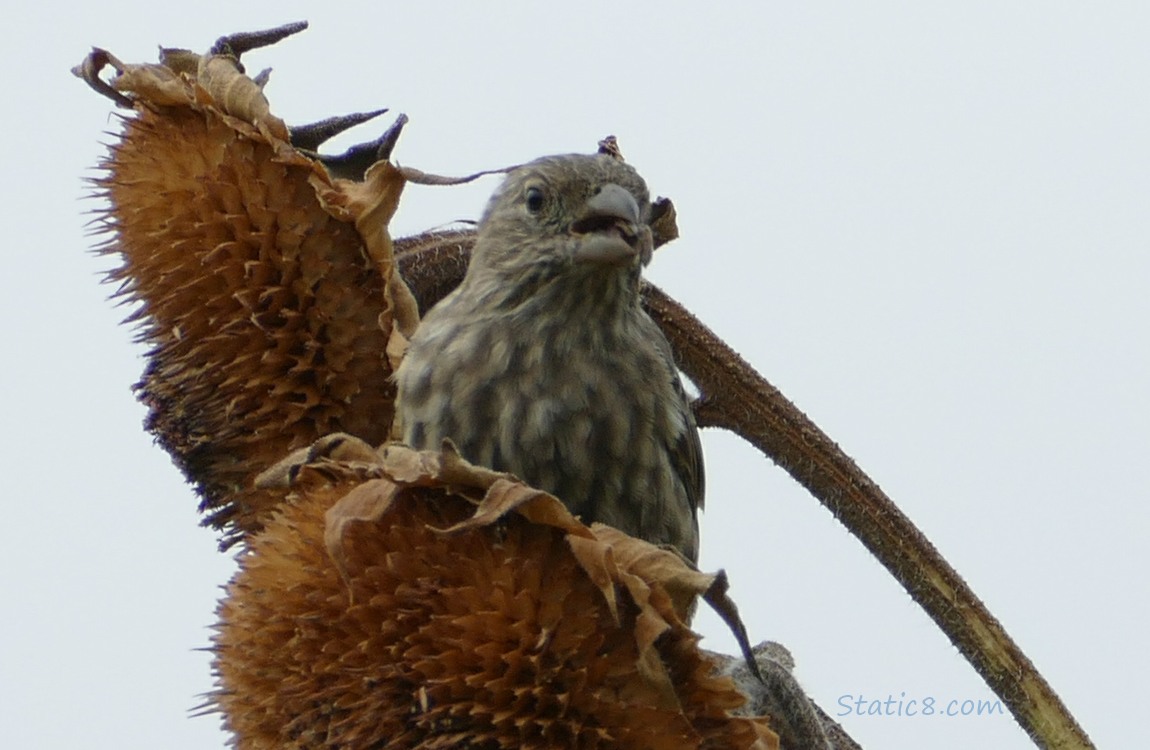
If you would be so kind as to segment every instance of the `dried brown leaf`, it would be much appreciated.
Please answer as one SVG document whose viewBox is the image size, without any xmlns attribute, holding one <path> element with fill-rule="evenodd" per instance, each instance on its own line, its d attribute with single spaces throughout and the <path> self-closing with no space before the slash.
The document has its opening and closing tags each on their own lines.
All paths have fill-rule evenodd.
<svg viewBox="0 0 1150 750">
<path fill-rule="evenodd" d="M 897 506 L 826 434 L 707 327 L 659 289 L 647 283 L 643 287 L 644 306 L 664 332 L 675 351 L 676 362 L 703 393 L 694 406 L 700 426 L 724 427 L 742 436 L 787 471 L 833 513 L 893 575 L 951 639 L 1028 732 L 1040 738 L 1067 738 L 1068 746 L 1087 748 L 1094 746 L 1057 695 L 977 596 Z M 401 268 L 424 310 L 454 289 L 463 277 L 475 240 L 475 230 L 455 230 L 399 240 Z"/>
<path fill-rule="evenodd" d="M 321 163 L 291 147 L 284 124 L 272 115 L 257 83 L 246 76 L 231 53 L 200 55 L 184 50 L 162 50 L 163 64 L 127 65 L 104 50 L 95 50 L 76 70 L 91 86 L 138 110 L 105 164 L 106 176 L 97 183 L 111 206 L 103 222 L 112 235 L 103 251 L 117 255 L 123 264 L 111 274 L 127 297 L 140 305 L 133 315 L 152 351 L 139 394 L 150 410 L 148 426 L 202 493 L 208 522 L 226 531 L 225 545 L 259 528 L 282 494 L 275 485 L 291 477 L 253 479 L 287 452 L 308 446 L 326 433 L 347 432 L 376 445 L 389 436 L 395 390 L 388 377 L 404 336 L 418 321 L 417 305 L 395 270 L 387 224 L 396 209 L 404 179 L 391 164 L 379 163 L 362 185 L 334 181 Z M 117 70 L 116 91 L 98 76 L 107 65 Z"/>
<path fill-rule="evenodd" d="M 287 488 L 291 486 L 300 467 L 308 463 L 311 452 L 309 446 L 295 450 L 283 459 L 257 475 L 253 481 L 254 486 L 258 489 Z"/>
<path fill-rule="evenodd" d="M 488 487 L 474 514 L 466 520 L 442 530 L 443 533 L 457 533 L 494 523 L 508 513 L 517 510 L 524 512 L 523 505 L 540 501 L 545 503 L 549 500 L 558 503 L 556 499 L 541 491 L 509 478 L 500 478 Z"/>
<path fill-rule="evenodd" d="M 198 73 L 203 56 L 188 49 L 176 48 L 167 48 L 161 47 L 159 54 L 160 63 L 175 73 L 185 75 L 190 79 L 195 78 Z"/>
<path fill-rule="evenodd" d="M 92 52 L 72 72 L 89 83 L 94 89 L 125 107 L 131 107 L 139 100 L 162 106 L 186 105 L 192 101 L 193 95 L 188 80 L 164 65 L 151 63 L 137 64 L 124 63 L 107 50 L 93 48 Z M 105 66 L 110 66 L 117 72 L 109 84 L 98 76 Z M 123 95 L 131 93 L 135 99 Z"/>
<path fill-rule="evenodd" d="M 373 479 L 359 485 L 327 510 L 324 522 L 324 543 L 343 580 L 350 586 L 350 576 L 348 572 L 349 561 L 344 546 L 345 535 L 349 527 L 358 523 L 369 523 L 379 520 L 390 510 L 400 487 L 387 479 Z"/>
<path fill-rule="evenodd" d="M 653 240 L 653 245 L 655 249 L 679 237 L 676 210 L 670 198 L 660 197 L 653 202 L 650 224 Z"/>
<path fill-rule="evenodd" d="M 410 339 L 400 332 L 400 325 L 392 326 L 386 348 L 386 354 L 389 366 L 392 372 L 397 370 L 410 343 Z M 407 294 L 411 304 L 415 307 L 414 314 L 418 317 L 418 306 L 405 283 L 402 287 L 407 290 Z M 396 424 L 392 439 L 401 439 L 402 435 L 401 425 Z M 380 324 L 384 326 L 384 321 L 381 317 Z"/>
<path fill-rule="evenodd" d="M 351 461 L 342 474 L 329 466 L 327 455 L 298 471 L 293 500 L 253 540 L 223 605 L 215 650 L 220 689 L 213 697 L 240 749 L 278 747 L 302 742 L 315 747 L 441 748 L 463 745 L 499 748 L 599 747 L 676 750 L 704 747 L 778 748 L 776 737 L 761 720 L 733 717 L 727 712 L 743 700 L 729 679 L 720 677 L 674 611 L 660 581 L 643 578 L 670 566 L 656 550 L 624 550 L 630 571 L 615 564 L 614 548 L 634 541 L 613 532 L 600 538 L 530 521 L 525 515 L 545 497 L 503 475 L 466 464 L 449 445 L 433 453 L 390 444 L 383 450 L 383 477 L 358 481 L 360 461 Z"/>
<path fill-rule="evenodd" d="M 621 620 L 616 592 L 615 582 L 618 577 L 618 572 L 610 553 L 610 548 L 591 538 L 587 538 L 576 535 L 572 535 L 567 538 L 567 542 L 583 571 L 600 592 L 616 624 L 620 624 Z"/>
<path fill-rule="evenodd" d="M 201 104 L 152 110 L 145 107 L 127 123 L 125 135 L 114 151 L 101 184 L 111 205 L 106 226 L 115 234 L 104 250 L 116 254 L 123 265 L 112 274 L 139 307 L 141 337 L 150 344 L 149 365 L 139 392 L 150 409 L 149 426 L 202 491 L 210 522 L 228 531 L 229 540 L 258 528 L 266 516 L 271 495 L 251 492 L 255 476 L 293 449 L 305 447 L 330 432 L 346 432 L 377 445 L 389 434 L 394 389 L 383 353 L 389 337 L 377 324 L 388 316 L 384 281 L 376 264 L 366 259 L 363 240 L 350 222 L 336 219 L 318 202 L 312 182 L 325 179 L 322 166 L 238 119 Z"/>
<path fill-rule="evenodd" d="M 615 559 L 620 568 L 647 580 L 658 580 L 670 596 L 678 613 L 686 620 L 685 613 L 690 611 L 695 600 L 709 592 L 718 575 L 700 572 L 680 554 L 672 548 L 656 546 L 631 537 L 612 527 L 594 523 L 591 528 L 595 535 L 611 545 Z"/>
<path fill-rule="evenodd" d="M 376 449 L 361 439 L 345 433 L 332 433 L 317 440 L 310 446 L 296 450 L 255 477 L 254 486 L 261 489 L 278 488 L 288 488 L 294 483 L 300 471 L 305 467 L 323 462 L 327 464 L 339 464 L 362 471 L 380 465 L 381 458 Z"/>
<path fill-rule="evenodd" d="M 229 54 L 210 54 L 201 56 L 196 75 L 196 81 L 208 94 L 216 105 L 225 113 L 257 127 L 266 127 L 268 132 L 277 139 L 288 141 L 290 136 L 283 121 L 271 114 L 270 105 L 260 85 L 244 73 L 236 58 Z"/>
<path fill-rule="evenodd" d="M 184 105 L 191 101 L 191 90 L 186 80 L 163 65 L 155 64 L 131 64 L 126 66 L 112 82 L 113 87 L 122 92 L 131 93 L 152 104 L 164 106 Z"/>
<path fill-rule="evenodd" d="M 99 74 L 105 66 L 110 64 L 120 70 L 124 65 L 108 51 L 98 48 L 94 48 L 80 63 L 71 69 L 72 73 L 86 82 L 94 90 L 98 93 L 109 98 L 119 106 L 130 108 L 134 105 L 132 100 L 116 91 L 113 87 L 101 78 Z"/>
<path fill-rule="evenodd" d="M 364 241 L 369 257 L 375 262 L 381 277 L 387 281 L 386 292 L 390 311 L 398 331 L 407 339 L 412 336 L 419 321 L 418 308 L 410 290 L 399 276 L 395 266 L 394 249 L 388 228 L 398 206 L 406 180 L 401 171 L 389 162 L 381 160 L 368 169 L 362 182 L 338 181 L 347 199 L 343 204 L 353 215 L 356 227 Z"/>
</svg>

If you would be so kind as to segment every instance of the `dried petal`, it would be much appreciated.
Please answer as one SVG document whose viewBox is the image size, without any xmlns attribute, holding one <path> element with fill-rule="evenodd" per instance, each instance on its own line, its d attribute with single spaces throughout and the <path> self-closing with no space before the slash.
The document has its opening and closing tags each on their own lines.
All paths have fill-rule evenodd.
<svg viewBox="0 0 1150 750">
<path fill-rule="evenodd" d="M 307 465 L 297 474 L 291 502 L 253 539 L 221 607 L 215 650 L 219 688 L 212 698 L 240 748 L 384 746 L 396 748 L 487 747 L 778 748 L 777 738 L 762 720 L 729 716 L 743 700 L 728 678 L 715 676 L 715 664 L 698 650 L 697 640 L 673 610 L 662 579 L 684 575 L 662 551 L 602 527 L 590 531 L 568 515 L 554 524 L 528 519 L 538 493 L 502 475 L 465 464 L 451 449 L 420 453 L 393 444 L 384 451 L 383 477 L 364 480 L 364 462 Z"/>
</svg>

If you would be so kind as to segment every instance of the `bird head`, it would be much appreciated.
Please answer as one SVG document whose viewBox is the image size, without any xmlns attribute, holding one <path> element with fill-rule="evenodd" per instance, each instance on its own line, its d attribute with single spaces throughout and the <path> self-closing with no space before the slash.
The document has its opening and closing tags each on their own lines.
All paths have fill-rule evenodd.
<svg viewBox="0 0 1150 750">
<path fill-rule="evenodd" d="M 574 275 L 591 278 L 638 278 L 639 269 L 650 260 L 653 244 L 650 226 L 651 206 L 646 184 L 634 169 L 613 156 L 572 154 L 542 158 L 512 170 L 491 199 L 482 218 L 472 262 L 476 273 L 486 272 L 517 279 L 531 278 L 541 282 L 562 275 Z"/>
</svg>

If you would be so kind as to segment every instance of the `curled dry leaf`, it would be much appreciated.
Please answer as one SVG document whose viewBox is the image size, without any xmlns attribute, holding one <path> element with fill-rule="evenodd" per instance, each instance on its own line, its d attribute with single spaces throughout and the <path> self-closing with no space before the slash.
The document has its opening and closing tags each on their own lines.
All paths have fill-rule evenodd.
<svg viewBox="0 0 1150 750">
<path fill-rule="evenodd" d="M 465 463 L 452 449 L 422 453 L 391 444 L 375 464 L 327 462 L 301 467 L 280 513 L 252 538 L 220 609 L 214 661 L 220 689 L 211 697 L 240 749 L 293 746 L 423 748 L 452 746 L 654 748 L 776 748 L 778 739 L 762 719 L 731 717 L 744 698 L 697 647 L 698 637 L 685 627 L 665 583 L 693 579 L 685 563 L 650 545 L 602 527 L 587 530 L 553 499 L 495 472 Z M 705 588 L 707 576 L 698 575 L 696 589 Z"/>
<path fill-rule="evenodd" d="M 1020 724 L 1041 747 L 1087 749 L 1094 746 L 1057 695 L 982 602 L 908 518 L 854 462 L 799 409 L 686 309 L 652 284 L 643 285 L 644 306 L 669 339 L 679 366 L 702 392 L 694 407 L 700 425 L 731 429 L 789 472 L 853 532 L 935 621 L 1012 712 Z M 461 282 L 475 238 L 474 231 L 459 230 L 397 241 L 399 265 L 423 311 Z M 726 605 L 715 607 L 723 614 Z"/>
<path fill-rule="evenodd" d="M 247 77 L 226 43 L 218 51 L 201 55 L 186 50 L 164 49 L 159 64 L 125 64 L 105 50 L 95 50 L 75 71 L 97 89 L 136 109 L 103 165 L 96 192 L 111 204 L 99 222 L 111 237 L 99 249 L 122 262 L 109 276 L 121 283 L 119 294 L 138 305 L 131 318 L 141 326 L 140 338 L 151 345 L 147 370 L 136 390 L 149 409 L 148 426 L 201 493 L 206 522 L 224 531 L 225 546 L 258 529 L 278 501 L 266 486 L 254 486 L 255 477 L 279 457 L 332 432 L 347 432 L 376 445 L 388 438 L 393 414 L 393 386 L 388 380 L 420 318 L 415 299 L 396 271 L 388 226 L 407 181 L 459 185 L 490 171 L 453 179 L 379 161 L 360 180 L 335 179 L 318 159 L 291 146 L 287 127 L 271 113 L 259 84 Z M 109 64 L 117 73 L 110 87 L 98 75 Z"/>
<path fill-rule="evenodd" d="M 283 123 L 270 114 L 257 84 L 244 76 L 233 57 L 168 51 L 164 55 L 177 70 L 162 64 L 128 65 L 98 49 L 76 71 L 94 86 L 103 65 L 114 66 L 116 93 L 135 108 L 101 168 L 95 191 L 109 203 L 97 224 L 110 236 L 98 249 L 120 261 L 109 277 L 121 284 L 117 294 L 136 306 L 131 317 L 149 348 L 147 369 L 136 391 L 149 409 L 147 425 L 200 492 L 207 522 L 223 531 L 226 545 L 261 527 L 282 494 L 254 485 L 255 476 L 286 453 L 331 432 L 347 432 L 374 445 L 386 440 L 392 419 L 393 389 L 386 350 L 418 320 L 415 302 L 395 273 L 388 227 L 404 182 L 392 165 L 379 165 L 362 184 L 332 178 L 320 162 L 290 146 Z M 195 59 L 195 77 L 186 72 Z"/>
<path fill-rule="evenodd" d="M 201 56 L 197 72 L 196 82 L 211 98 L 211 103 L 227 114 L 260 128 L 266 128 L 270 135 L 285 141 L 289 139 L 288 129 L 284 122 L 271 114 L 269 102 L 263 93 L 263 86 L 244 74 L 235 57 L 225 54 L 214 54 Z"/>
<path fill-rule="evenodd" d="M 72 72 L 86 81 L 94 89 L 125 107 L 148 106 L 156 107 L 187 106 L 194 104 L 213 107 L 219 113 L 235 117 L 275 138 L 287 141 L 290 133 L 283 121 L 271 114 L 269 103 L 263 93 L 263 84 L 247 76 L 235 56 L 230 54 L 198 54 L 182 49 L 161 49 L 160 63 L 124 63 L 106 50 L 95 48 Z M 110 66 L 117 72 L 109 84 L 99 76 L 105 66 Z"/>
<path fill-rule="evenodd" d="M 73 72 L 119 105 L 137 109 L 105 164 L 96 189 L 112 203 L 100 222 L 113 236 L 100 250 L 118 256 L 123 264 L 109 275 L 122 283 L 119 294 L 139 304 L 132 318 L 140 323 L 140 338 L 151 345 L 148 368 L 137 390 L 150 410 L 148 426 L 201 492 L 210 523 L 225 530 L 228 542 L 258 530 L 283 497 L 278 487 L 251 488 L 255 475 L 284 451 L 305 446 L 327 432 L 343 429 L 375 444 L 386 437 L 392 406 L 387 374 L 401 352 L 413 315 L 389 268 L 390 240 L 369 245 L 356 230 L 357 217 L 327 210 L 339 200 L 316 198 L 316 185 L 334 186 L 327 171 L 288 144 L 286 127 L 269 112 L 258 81 L 247 79 L 231 54 L 249 44 L 222 44 L 208 56 L 169 50 L 165 64 L 125 64 L 105 50 L 95 49 Z M 646 301 L 678 349 L 693 377 L 723 369 L 738 388 L 705 388 L 699 417 L 744 433 L 833 509 L 926 608 L 1037 740 L 1046 746 L 1091 747 L 1090 741 L 1036 670 L 968 588 L 868 478 L 802 415 L 700 326 L 665 312 L 670 303 L 651 291 Z M 422 278 L 414 296 L 425 309 L 456 283 L 471 237 L 459 232 L 414 238 L 407 269 Z M 675 237 L 673 206 L 666 205 L 652 222 L 656 243 Z M 399 176 L 431 184 L 453 184 L 454 180 L 402 169 Z M 118 71 L 111 84 L 98 77 L 107 65 Z M 282 35 L 303 28 L 297 25 L 275 31 Z"/>
<path fill-rule="evenodd" d="M 678 238 L 677 216 L 675 208 L 670 198 L 660 197 L 653 202 L 650 224 L 653 238 L 654 249 L 657 249 L 663 245 Z"/>
<path fill-rule="evenodd" d="M 159 55 L 160 63 L 175 73 L 184 75 L 190 79 L 194 78 L 198 73 L 203 56 L 190 50 L 179 48 L 167 48 L 161 47 Z"/>
<path fill-rule="evenodd" d="M 94 48 L 80 64 L 72 68 L 72 73 L 86 82 L 97 92 L 111 99 L 120 106 L 131 109 L 136 101 L 122 92 L 138 93 L 156 106 L 188 104 L 192 98 L 189 82 L 177 72 L 163 64 L 125 64 L 111 53 L 100 48 Z M 111 66 L 117 74 L 110 83 L 101 78 L 100 74 L 106 66 Z"/>
<path fill-rule="evenodd" d="M 332 433 L 317 440 L 310 446 L 294 451 L 283 459 L 256 476 L 254 483 L 257 488 L 264 489 L 280 488 L 285 489 L 293 485 L 300 471 L 307 466 L 314 468 L 316 464 L 326 460 L 340 465 L 343 471 L 350 467 L 367 469 L 379 464 L 380 457 L 376 450 L 360 439 L 345 433 Z"/>
<path fill-rule="evenodd" d="M 658 579 L 662 588 L 670 597 L 677 612 L 689 612 L 697 598 L 706 595 L 718 578 L 717 574 L 703 573 L 690 564 L 686 564 L 683 557 L 672 548 L 660 547 L 645 543 L 637 544 L 635 539 L 614 528 L 600 524 L 593 524 L 592 528 L 597 538 L 610 542 L 616 562 L 622 569 L 632 571 L 643 579 Z"/>
<path fill-rule="evenodd" d="M 313 185 L 323 205 L 335 215 L 341 215 L 352 221 L 364 243 L 367 255 L 375 265 L 380 278 L 387 280 L 385 294 L 388 309 L 396 324 L 395 331 L 409 339 L 419 322 L 419 314 L 414 297 L 395 269 L 394 250 L 388 227 L 396 211 L 406 180 L 401 171 L 388 161 L 379 161 L 368 169 L 362 182 L 335 180 L 330 185 L 317 177 L 313 179 Z"/>
</svg>

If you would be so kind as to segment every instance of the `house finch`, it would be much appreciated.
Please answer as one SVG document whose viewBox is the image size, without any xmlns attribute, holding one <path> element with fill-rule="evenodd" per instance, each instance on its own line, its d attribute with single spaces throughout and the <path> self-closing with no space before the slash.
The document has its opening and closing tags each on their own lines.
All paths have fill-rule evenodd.
<svg viewBox="0 0 1150 750">
<path fill-rule="evenodd" d="M 481 220 L 470 265 L 460 286 L 429 311 L 416 332 L 397 372 L 397 413 L 405 442 L 416 448 L 436 448 L 449 437 L 468 461 L 511 473 L 558 498 L 585 522 L 599 521 L 656 544 L 671 544 L 694 562 L 698 556 L 697 510 L 703 500 L 703 469 L 698 432 L 664 335 L 640 306 L 640 271 L 652 254 L 649 195 L 644 181 L 631 167 L 608 155 L 566 155 L 543 158 L 513 170 L 491 199 Z"/>
</svg>

